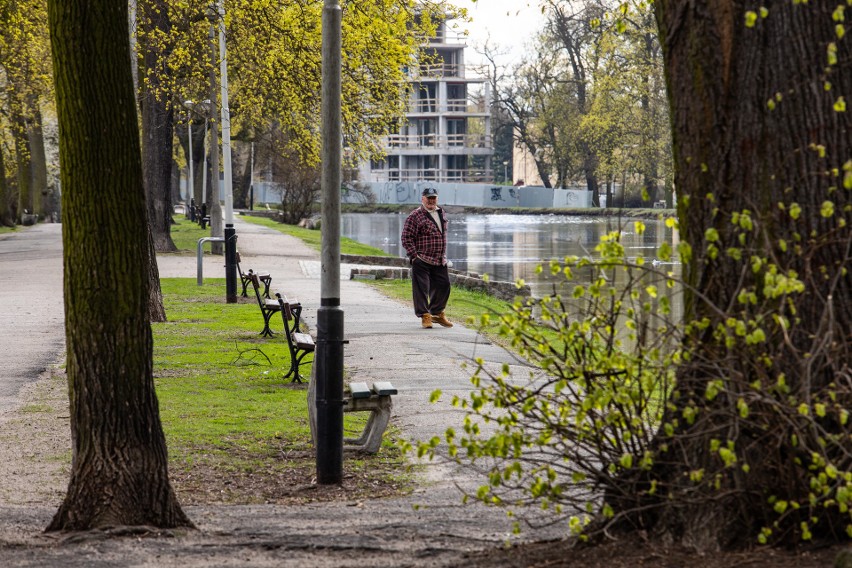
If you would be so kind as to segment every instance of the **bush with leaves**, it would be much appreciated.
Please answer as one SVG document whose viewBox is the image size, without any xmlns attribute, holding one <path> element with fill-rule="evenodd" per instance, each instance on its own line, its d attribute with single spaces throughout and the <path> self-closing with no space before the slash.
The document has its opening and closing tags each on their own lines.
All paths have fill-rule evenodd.
<svg viewBox="0 0 852 568">
<path fill-rule="evenodd" d="M 483 469 L 487 480 L 472 498 L 507 507 L 516 515 L 532 503 L 567 521 L 570 530 L 585 537 L 623 530 L 643 529 L 674 533 L 677 514 L 660 523 L 672 510 L 702 507 L 710 535 L 716 512 L 734 510 L 742 530 L 729 544 L 746 542 L 781 543 L 818 537 L 836 540 L 852 534 L 849 505 L 852 500 L 852 431 L 848 410 L 852 404 L 852 376 L 848 364 L 848 337 L 831 336 L 830 303 L 826 304 L 826 334 L 812 338 L 810 350 L 796 350 L 790 338 L 801 333 L 796 306 L 807 291 L 802 275 L 759 253 L 759 223 L 747 210 L 731 217 L 744 246 L 715 253 L 740 256 L 743 278 L 732 283 L 734 304 L 716 307 L 671 271 L 663 271 L 674 253 L 667 243 L 657 251 L 655 262 L 627 258 L 616 232 L 606 237 L 587 258 L 570 257 L 543 267 L 553 278 L 552 294 L 516 302 L 509 313 L 482 315 L 482 324 L 499 317 L 501 336 L 536 369 L 521 379 L 477 359 L 469 396 L 453 398 L 453 404 L 468 411 L 461 430 L 449 429 L 444 437 L 419 444 L 420 455 L 445 454 L 459 462 Z M 704 303 L 700 320 L 684 321 L 678 300 L 685 289 L 690 302 Z M 686 243 L 679 244 L 679 254 L 687 260 L 693 253 Z M 782 370 L 798 366 L 800 375 L 792 379 Z M 816 380 L 831 372 L 833 381 Z"/>
</svg>

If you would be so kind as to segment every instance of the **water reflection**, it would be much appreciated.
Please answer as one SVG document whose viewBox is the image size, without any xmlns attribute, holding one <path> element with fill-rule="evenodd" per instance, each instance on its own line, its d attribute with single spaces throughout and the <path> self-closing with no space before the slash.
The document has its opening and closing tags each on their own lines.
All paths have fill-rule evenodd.
<svg viewBox="0 0 852 568">
<path fill-rule="evenodd" d="M 569 255 L 594 255 L 593 250 L 605 234 L 619 229 L 628 257 L 642 256 L 649 262 L 661 263 L 655 256 L 657 248 L 666 242 L 675 247 L 678 235 L 663 222 L 655 219 L 642 220 L 646 228 L 643 234 L 637 234 L 633 220 L 598 217 L 583 217 L 556 215 L 491 215 L 451 214 L 448 238 L 448 257 L 456 269 L 488 275 L 494 280 L 513 281 L 521 278 L 530 284 L 534 295 L 538 296 L 550 289 L 546 276 L 534 274 L 536 267 L 544 261 L 555 259 L 560 260 Z M 346 214 L 342 215 L 342 235 L 375 247 L 397 256 L 404 256 L 405 252 L 401 245 L 401 233 L 406 214 Z"/>
</svg>

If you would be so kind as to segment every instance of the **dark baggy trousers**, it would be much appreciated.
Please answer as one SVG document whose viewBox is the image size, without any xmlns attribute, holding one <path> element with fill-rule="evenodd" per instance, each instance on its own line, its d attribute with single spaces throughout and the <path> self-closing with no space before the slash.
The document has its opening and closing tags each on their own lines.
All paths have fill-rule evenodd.
<svg viewBox="0 0 852 568">
<path fill-rule="evenodd" d="M 450 283 L 447 266 L 432 265 L 416 258 L 412 263 L 411 270 L 412 289 L 415 314 L 419 317 L 427 313 L 437 315 L 444 311 L 448 302 L 450 294 Z"/>
</svg>

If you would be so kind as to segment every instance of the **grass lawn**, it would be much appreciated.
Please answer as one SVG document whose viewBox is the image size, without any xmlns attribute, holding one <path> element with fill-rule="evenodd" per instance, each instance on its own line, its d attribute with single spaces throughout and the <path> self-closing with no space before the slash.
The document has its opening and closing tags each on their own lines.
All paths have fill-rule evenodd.
<svg viewBox="0 0 852 568">
<path fill-rule="evenodd" d="M 193 279 L 162 279 L 162 287 L 168 322 L 154 324 L 154 373 L 161 415 L 169 449 L 171 476 L 182 503 L 286 503 L 337 497 L 334 489 L 319 491 L 311 482 L 316 470 L 310 439 L 305 384 L 294 384 L 282 378 L 290 364 L 288 347 L 280 333 L 270 339 L 259 336 L 261 323 L 256 304 L 243 299 L 238 304 L 225 304 L 224 279 L 209 279 L 200 288 Z M 408 476 L 401 452 L 393 445 L 394 431 L 389 429 L 381 452 L 374 456 L 347 457 L 345 465 L 346 478 L 357 483 L 343 483 L 348 499 L 393 494 L 407 490 Z M 361 431 L 366 418 L 364 412 L 345 416 L 347 436 Z M 310 365 L 301 368 L 308 377 Z"/>
<path fill-rule="evenodd" d="M 307 386 L 282 379 L 290 364 L 289 350 L 281 333 L 269 339 L 258 335 L 263 324 L 254 300 L 240 298 L 238 304 L 225 304 L 224 279 L 206 279 L 202 287 L 193 279 L 161 279 L 168 322 L 154 324 L 154 372 L 162 420 L 169 448 L 171 476 L 182 503 L 286 503 L 322 499 L 346 498 L 372 497 L 408 491 L 411 481 L 404 456 L 395 444 L 395 432 L 392 425 L 386 433 L 382 450 L 375 456 L 345 457 L 343 488 L 321 488 L 311 483 L 316 473 L 307 412 Z M 509 305 L 483 293 L 454 288 L 446 314 L 456 322 L 480 321 L 482 314 L 505 311 Z M 180 216 L 171 233 L 179 250 L 194 253 L 197 240 L 210 233 Z M 320 245 L 320 232 L 281 224 L 262 218 L 247 218 L 251 222 L 270 227 L 295 236 L 318 249 Z M 368 281 L 381 292 L 408 305 L 412 293 L 409 280 Z M 342 238 L 341 249 L 345 254 L 384 255 L 382 251 Z M 365 412 L 345 415 L 346 436 L 360 433 L 366 418 Z M 310 363 L 301 368 L 303 376 L 310 377 Z"/>
</svg>

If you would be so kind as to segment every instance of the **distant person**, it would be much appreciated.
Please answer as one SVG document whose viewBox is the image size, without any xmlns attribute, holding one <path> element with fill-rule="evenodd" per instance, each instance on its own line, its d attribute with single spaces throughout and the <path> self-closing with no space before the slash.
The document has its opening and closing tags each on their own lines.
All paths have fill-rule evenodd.
<svg viewBox="0 0 852 568">
<path fill-rule="evenodd" d="M 411 267 L 411 276 L 414 310 L 417 317 L 421 318 L 422 328 L 432 328 L 434 322 L 446 327 L 454 326 L 446 317 L 444 312 L 450 296 L 450 283 L 446 256 L 447 244 L 446 230 L 448 224 L 442 208 L 437 206 L 438 194 L 436 188 L 428 187 L 422 191 L 421 206 L 410 213 L 404 224 L 402 234 L 402 244 L 406 251 Z"/>
</svg>

